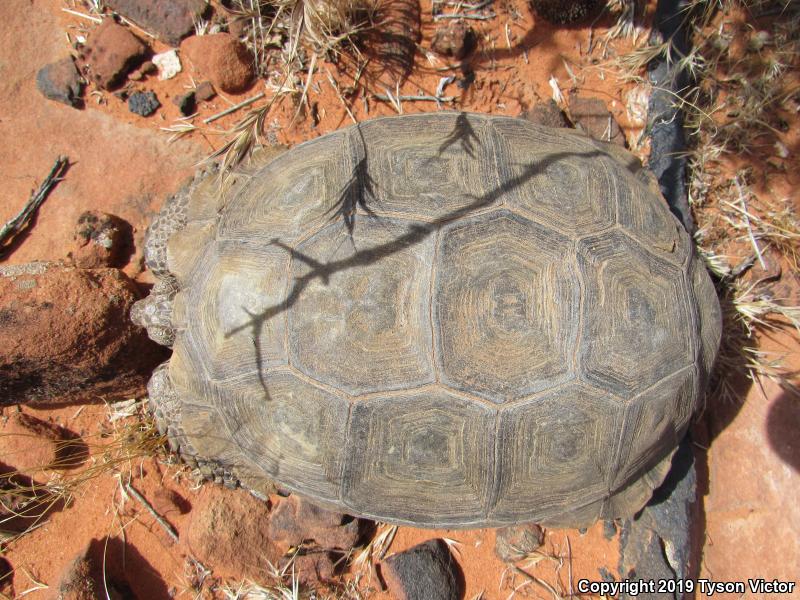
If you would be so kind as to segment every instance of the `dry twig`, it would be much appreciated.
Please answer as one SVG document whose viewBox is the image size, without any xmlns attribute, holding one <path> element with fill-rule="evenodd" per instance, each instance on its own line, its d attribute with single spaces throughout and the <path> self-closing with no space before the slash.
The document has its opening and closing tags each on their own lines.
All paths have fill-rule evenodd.
<svg viewBox="0 0 800 600">
<path fill-rule="evenodd" d="M 38 209 L 47 197 L 52 188 L 62 179 L 61 176 L 68 164 L 68 157 L 59 155 L 47 176 L 38 189 L 31 197 L 19 213 L 4 225 L 0 230 L 0 247 L 10 238 L 20 232 L 25 225 Z"/>
</svg>

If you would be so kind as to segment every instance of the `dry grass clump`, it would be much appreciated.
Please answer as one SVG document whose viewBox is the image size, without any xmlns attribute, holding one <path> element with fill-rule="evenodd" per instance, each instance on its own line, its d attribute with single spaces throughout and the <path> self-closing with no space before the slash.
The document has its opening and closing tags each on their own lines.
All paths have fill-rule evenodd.
<svg viewBox="0 0 800 600">
<path fill-rule="evenodd" d="M 660 55 L 688 75 L 689 87 L 675 94 L 675 102 L 685 111 L 690 150 L 689 200 L 699 229 L 695 240 L 718 284 L 725 324 L 715 392 L 727 398 L 737 397 L 735 380 L 743 377 L 757 383 L 764 376 L 796 391 L 797 374 L 787 369 L 779 356 L 759 350 L 759 336 L 775 334 L 779 330 L 799 332 L 800 308 L 781 296 L 787 287 L 778 285 L 783 277 L 799 276 L 800 220 L 788 192 L 772 186 L 772 179 L 783 175 L 800 146 L 790 130 L 800 111 L 800 4 L 787 0 L 695 0 L 688 3 L 684 16 L 691 35 L 691 49 L 687 55 L 679 55 L 670 41 L 652 37 L 628 54 L 615 58 L 610 64 L 624 80 L 646 82 L 646 65 Z M 634 31 L 632 10 L 620 12 L 619 31 Z M 614 0 L 618 14 L 628 3 Z"/>
<path fill-rule="evenodd" d="M 123 410 L 111 407 L 100 432 L 90 437 L 67 439 L 57 442 L 55 450 L 56 462 L 36 468 L 35 478 L 10 469 L 0 473 L 0 543 L 6 545 L 36 529 L 46 522 L 49 515 L 70 505 L 73 496 L 81 492 L 85 485 L 102 477 L 124 473 L 131 473 L 142 460 L 160 455 L 169 460 L 165 448 L 165 440 L 158 432 L 155 424 L 140 403 L 126 403 Z"/>
<path fill-rule="evenodd" d="M 359 73 L 366 60 L 359 47 L 358 38 L 376 25 L 380 0 L 235 0 L 229 10 L 235 18 L 246 23 L 245 40 L 255 58 L 256 70 L 272 94 L 267 103 L 252 110 L 227 133 L 229 140 L 210 156 L 210 160 L 222 157 L 222 174 L 241 163 L 262 140 L 267 116 L 276 102 L 285 97 L 291 97 L 296 105 L 296 115 L 305 108 L 308 90 L 311 85 L 320 60 L 352 62 Z"/>
</svg>

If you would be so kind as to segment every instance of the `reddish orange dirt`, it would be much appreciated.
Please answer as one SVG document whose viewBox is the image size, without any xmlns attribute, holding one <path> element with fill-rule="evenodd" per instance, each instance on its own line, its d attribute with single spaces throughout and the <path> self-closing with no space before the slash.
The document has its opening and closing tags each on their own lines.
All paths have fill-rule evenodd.
<svg viewBox="0 0 800 600">
<path fill-rule="evenodd" d="M 246 109 L 203 126 L 202 120 L 262 91 L 271 94 L 261 81 L 242 94 L 222 94 L 201 105 L 193 122 L 202 129 L 174 142 L 162 128 L 173 126 L 181 115 L 171 100 L 193 86 L 191 64 L 172 80 L 160 81 L 152 75 L 132 87 L 156 92 L 162 107 L 150 118 L 135 116 L 114 94 L 90 88 L 85 92 L 86 108 L 80 111 L 42 98 L 34 85 L 37 69 L 70 53 L 67 36 L 85 35 L 95 24 L 62 11 L 69 6 L 87 12 L 84 5 L 54 0 L 6 0 L 0 4 L 0 57 L 0 164 L 4 185 L 0 216 L 3 223 L 16 213 L 59 155 L 68 155 L 71 166 L 3 265 L 64 258 L 74 246 L 72 236 L 78 216 L 87 209 L 111 213 L 132 224 L 135 250 L 124 271 L 142 285 L 152 281 L 144 269 L 141 249 L 145 228 L 166 197 L 193 173 L 197 164 L 225 142 L 225 132 L 246 114 Z M 66 565 L 91 543 L 90 554 L 107 564 L 109 576 L 125 578 L 139 599 L 222 597 L 216 574 L 237 581 L 236 565 L 223 565 L 203 581 L 183 535 L 201 491 L 188 470 L 159 455 L 126 460 L 80 486 L 69 505 L 57 508 L 39 528 L 4 547 L 3 556 L 13 565 L 12 589 L 0 587 L 8 597 L 53 598 Z M 800 557 L 796 533 L 800 527 L 800 450 L 796 435 L 800 423 L 796 400 L 770 384 L 752 388 L 740 407 L 721 407 L 709 426 L 710 449 L 698 448 L 706 536 L 701 573 L 716 580 L 742 580 L 749 576 L 793 579 Z M 633 86 L 619 81 L 601 67 L 604 58 L 629 49 L 625 42 L 612 42 L 606 50 L 601 38 L 612 22 L 604 17 L 594 26 L 555 27 L 536 17 L 525 0 L 495 2 L 495 19 L 469 22 L 478 34 L 478 48 L 469 60 L 476 80 L 465 92 L 452 83 L 443 92 L 457 100 L 446 108 L 515 116 L 553 94 L 549 79 L 555 77 L 564 93 L 603 99 L 635 152 L 642 125 L 627 115 L 626 96 Z M 446 537 L 464 574 L 466 599 L 553 598 L 547 584 L 564 596 L 572 595 L 580 578 L 601 579 L 600 568 L 615 574 L 619 558 L 618 537 L 606 540 L 600 523 L 585 531 L 548 529 L 539 559 L 517 564 L 536 578 L 532 579 L 500 561 L 494 553 L 495 531 L 432 531 L 400 527 L 388 552 L 392 554 L 434 537 Z M 343 89 L 353 83 L 353 71 L 321 61 L 309 91 L 306 105 L 318 114 L 318 123 L 286 97 L 276 104 L 266 121 L 276 140 L 289 146 L 368 118 L 397 113 L 390 104 L 360 93 L 344 102 L 325 72 Z M 82 437 L 94 454 L 133 418 L 110 422 L 113 410 L 99 397 L 96 404 L 51 409 L 21 408 L 25 412 L 59 425 Z M 453 73 L 446 59 L 417 52 L 415 69 L 399 91 L 403 95 L 434 94 L 440 78 Z M 118 473 L 127 473 L 134 488 L 151 501 L 179 535 L 174 542 L 141 504 L 123 494 Z M 422 2 L 422 49 L 429 49 L 436 27 L 428 0 Z M 365 596 L 389 600 L 377 577 L 363 580 Z M 438 110 L 435 103 L 406 101 L 401 104 L 404 113 Z M 183 500 L 182 511 L 162 501 L 166 488 Z M 203 495 L 239 494 L 205 482 Z M 797 353 L 797 339 L 787 339 L 782 352 Z M 155 53 L 168 48 L 145 37 Z M 100 463 L 96 453 L 80 469 Z M 787 291 L 797 296 L 797 282 Z"/>
</svg>

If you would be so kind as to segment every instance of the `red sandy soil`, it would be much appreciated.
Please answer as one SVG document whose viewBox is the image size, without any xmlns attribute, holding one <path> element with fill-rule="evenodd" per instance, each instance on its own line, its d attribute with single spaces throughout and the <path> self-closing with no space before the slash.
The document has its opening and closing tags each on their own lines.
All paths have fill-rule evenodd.
<svg viewBox="0 0 800 600">
<path fill-rule="evenodd" d="M 147 119 L 132 114 L 113 94 L 86 95 L 87 108 L 79 111 L 44 99 L 35 88 L 35 73 L 42 66 L 70 53 L 65 31 L 73 37 L 94 25 L 63 13 L 61 0 L 5 0 L 0 5 L 0 139 L 0 170 L 5 184 L 0 221 L 13 217 L 60 153 L 69 156 L 72 167 L 40 210 L 31 230 L 3 264 L 62 259 L 68 253 L 77 216 L 89 208 L 114 214 L 133 225 L 136 251 L 124 271 L 142 283 L 150 281 L 140 258 L 144 228 L 165 198 L 192 174 L 195 164 L 224 142 L 221 133 L 244 115 L 243 111 L 220 120 L 188 138 L 172 143 L 160 128 L 172 125 L 180 115 L 170 100 L 192 86 L 190 70 L 164 83 L 151 76 L 134 87 L 156 91 L 163 108 Z M 716 580 L 741 580 L 749 576 L 793 579 L 800 564 L 800 545 L 796 534 L 800 525 L 800 448 L 796 438 L 799 422 L 797 403 L 771 384 L 752 388 L 741 406 L 717 407 L 710 429 L 720 428 L 707 452 L 698 447 L 706 533 L 702 574 Z M 151 516 L 132 500 L 122 504 L 118 480 L 108 473 L 81 487 L 70 506 L 54 514 L 43 526 L 10 545 L 4 554 L 14 567 L 13 584 L 17 596 L 38 587 L 34 579 L 51 587 L 30 592 L 29 597 L 53 597 L 62 568 L 92 540 L 111 540 L 105 552 L 111 565 L 123 565 L 121 543 L 125 545 L 124 564 L 128 581 L 139 598 L 195 597 L 186 543 L 173 543 Z M 472 60 L 477 79 L 466 93 L 451 83 L 444 94 L 458 96 L 458 109 L 515 116 L 539 100 L 551 98 L 550 75 L 556 76 L 565 93 L 574 86 L 582 96 L 602 98 L 633 144 L 640 133 L 627 118 L 623 93 L 630 88 L 591 64 L 600 60 L 602 47 L 587 57 L 588 26 L 556 28 L 535 17 L 524 0 L 497 2 L 495 20 L 469 22 L 479 34 L 480 46 Z M 402 527 L 388 552 L 396 552 L 433 537 L 451 538 L 466 581 L 466 598 L 506 599 L 516 590 L 516 598 L 551 598 L 547 590 L 512 573 L 494 554 L 494 531 L 428 531 Z M 598 580 L 601 566 L 616 573 L 618 540 L 605 541 L 600 523 L 583 535 L 574 530 L 548 530 L 543 552 L 560 558 L 531 565 L 528 571 L 567 593 L 580 577 Z M 347 125 L 352 121 L 324 73 L 327 67 L 344 88 L 353 78 L 324 63 L 309 92 L 308 104 L 318 103 L 320 121 L 315 127 L 305 114 L 292 124 L 295 108 L 288 100 L 279 104 L 268 119 L 281 143 L 294 144 Z M 159 487 L 174 490 L 191 506 L 200 493 L 186 470 L 151 457 L 127 464 L 134 486 L 147 498 L 157 497 Z M 101 405 L 25 411 L 55 422 L 84 437 L 89 444 L 110 427 L 107 406 Z M 402 94 L 433 93 L 447 60 L 432 64 L 418 52 L 417 67 L 401 90 Z M 219 96 L 201 107 L 195 123 L 234 104 L 264 89 L 260 83 L 244 94 Z M 356 120 L 396 113 L 389 104 L 369 99 L 367 112 L 360 96 L 350 106 Z M 429 48 L 434 29 L 429 2 L 423 2 L 423 48 Z M 191 516 L 190 512 L 165 515 L 181 536 Z M 404 113 L 436 110 L 434 103 L 403 102 Z M 600 22 L 593 35 L 598 38 L 609 23 Z M 789 340 L 789 351 L 797 351 L 797 340 Z M 232 493 L 211 485 L 214 494 Z M 388 598 L 387 592 L 377 592 L 371 597 Z M 200 597 L 212 597 L 206 585 Z M 152 42 L 156 53 L 167 48 Z M 575 73 L 574 83 L 564 64 Z"/>
</svg>

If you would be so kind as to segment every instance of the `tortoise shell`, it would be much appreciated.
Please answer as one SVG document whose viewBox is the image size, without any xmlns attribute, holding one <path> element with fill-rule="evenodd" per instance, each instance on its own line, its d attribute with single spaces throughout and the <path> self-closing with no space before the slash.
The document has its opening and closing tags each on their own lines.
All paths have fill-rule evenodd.
<svg viewBox="0 0 800 600">
<path fill-rule="evenodd" d="M 350 514 L 425 527 L 483 527 L 528 521 L 572 527 L 632 514 L 647 501 L 668 470 L 670 459 L 696 408 L 720 343 L 721 321 L 715 289 L 689 238 L 633 155 L 571 131 L 551 129 L 517 119 L 461 113 L 438 113 L 377 119 L 317 138 L 228 180 L 223 189 L 201 177 L 170 200 L 148 231 L 145 259 L 158 280 L 151 296 L 136 305 L 132 317 L 175 352 L 150 381 L 150 395 L 160 424 L 175 445 L 209 474 L 259 490 L 269 481 Z"/>
</svg>

